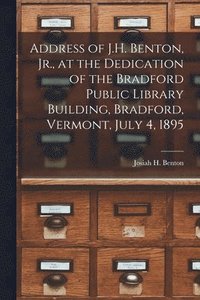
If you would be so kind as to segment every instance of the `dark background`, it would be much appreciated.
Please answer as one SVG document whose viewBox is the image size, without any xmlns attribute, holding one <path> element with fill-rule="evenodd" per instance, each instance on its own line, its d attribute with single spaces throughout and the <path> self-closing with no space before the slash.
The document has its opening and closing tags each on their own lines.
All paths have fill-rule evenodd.
<svg viewBox="0 0 200 300">
<path fill-rule="evenodd" d="M 16 189 L 15 178 L 15 153 L 16 145 L 15 122 L 16 91 L 15 93 L 16 79 L 15 57 L 16 49 L 16 5 L 15 0 L 5 0 L 0 3 L 0 57 L 0 140 L 0 299 L 5 300 L 11 300 L 16 299 L 16 239 L 15 235 L 16 227 L 16 212 L 15 193 Z"/>
</svg>

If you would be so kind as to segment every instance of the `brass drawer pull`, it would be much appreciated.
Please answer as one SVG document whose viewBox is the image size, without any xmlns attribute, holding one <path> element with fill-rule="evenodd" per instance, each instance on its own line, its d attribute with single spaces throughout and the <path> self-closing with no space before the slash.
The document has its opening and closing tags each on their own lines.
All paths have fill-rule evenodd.
<svg viewBox="0 0 200 300">
<path fill-rule="evenodd" d="M 68 223 L 66 219 L 64 217 L 60 216 L 52 216 L 48 218 L 45 221 L 44 225 L 50 229 L 61 229 L 65 227 Z"/>
<path fill-rule="evenodd" d="M 44 96 L 46 100 L 47 99 L 50 102 L 60 102 L 64 100 L 67 96 L 68 93 L 68 89 L 67 88 L 55 87 L 49 87 L 45 92 Z"/>
<path fill-rule="evenodd" d="M 48 275 L 43 281 L 43 283 L 45 283 L 49 285 L 50 287 L 54 288 L 58 288 L 62 286 L 67 282 L 67 278 L 62 274 L 50 274 L 52 275 Z"/>
<path fill-rule="evenodd" d="M 50 30 L 50 32 L 49 30 L 45 36 L 45 41 L 51 44 L 57 44 L 64 43 L 66 40 L 67 36 L 65 32 L 61 30 Z"/>
<path fill-rule="evenodd" d="M 199 285 L 200 285 L 200 275 L 197 275 L 194 280 L 194 284 L 195 283 Z"/>
<path fill-rule="evenodd" d="M 46 144 L 43 149 L 44 153 L 45 156 L 51 159 L 60 159 L 67 155 L 67 150 L 65 146 L 66 145 L 60 144 Z"/>
<path fill-rule="evenodd" d="M 132 29 L 128 30 L 122 33 L 121 37 L 121 41 L 128 44 L 132 43 L 136 43 L 144 41 L 143 40 L 143 36 L 141 32 L 141 31 L 135 29 Z"/>
<path fill-rule="evenodd" d="M 134 285 L 136 286 L 143 282 L 143 279 L 140 274 L 136 273 L 123 273 L 120 277 L 119 281 L 124 284 L 130 285 Z"/>
</svg>

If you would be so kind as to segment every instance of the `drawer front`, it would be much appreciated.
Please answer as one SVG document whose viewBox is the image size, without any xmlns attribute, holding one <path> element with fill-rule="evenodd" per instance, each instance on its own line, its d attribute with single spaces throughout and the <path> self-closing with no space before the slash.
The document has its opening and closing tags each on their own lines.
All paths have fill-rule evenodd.
<svg viewBox="0 0 200 300">
<path fill-rule="evenodd" d="M 164 238 L 166 233 L 166 197 L 165 193 L 159 192 L 137 192 L 133 191 L 127 192 L 111 192 L 100 192 L 99 197 L 98 232 L 98 239 L 123 240 L 131 240 L 140 238 L 143 239 L 157 239 Z"/>
<path fill-rule="evenodd" d="M 163 4 L 157 4 L 159 5 L 151 4 L 147 4 L 117 5 L 111 4 L 113 5 L 98 5 L 98 31 L 103 32 L 111 32 L 116 31 L 116 32 L 128 30 L 133 28 L 138 29 L 142 31 L 158 32 L 163 32 L 167 31 L 167 6 Z"/>
<path fill-rule="evenodd" d="M 100 249 L 98 252 L 98 295 L 101 296 L 124 296 L 122 297 L 131 296 L 164 296 L 164 249 L 148 248 L 128 248 L 116 249 L 112 249 Z M 132 279 L 136 281 L 134 285 L 128 284 L 127 279 Z M 129 276 L 129 278 L 125 277 Z"/>
<path fill-rule="evenodd" d="M 49 69 L 38 72 L 38 65 L 31 63 L 26 63 L 21 69 L 21 81 L 23 85 L 20 96 L 22 109 L 22 116 L 38 118 L 39 117 L 54 117 L 56 112 L 59 118 L 66 118 L 66 115 L 70 115 L 74 117 L 76 109 L 75 111 L 76 104 L 78 107 L 78 111 L 81 112 L 84 108 L 86 103 L 85 96 L 85 91 L 88 87 L 89 84 L 87 80 L 82 83 L 73 84 L 73 74 L 80 76 L 82 70 L 75 67 L 71 69 L 64 70 L 53 70 Z M 67 108 L 68 106 L 68 110 L 65 114 L 65 104 Z M 87 79 L 89 75 L 84 71 Z"/>
<path fill-rule="evenodd" d="M 53 30 L 60 30 L 64 31 L 86 32 L 90 31 L 90 5 L 22 5 L 22 13 L 21 11 L 22 19 L 22 32 L 47 32 Z"/>
<path fill-rule="evenodd" d="M 165 157 L 165 154 L 160 151 L 166 149 L 165 138 L 165 132 L 159 130 L 159 136 L 156 130 L 149 130 L 147 124 L 150 120 L 142 120 L 139 131 L 136 124 L 131 116 L 130 116 L 125 119 L 120 118 L 110 122 L 112 130 L 98 133 L 98 163 L 99 167 L 104 168 L 112 167 L 113 169 L 117 169 L 121 171 L 127 171 L 128 169 L 135 172 L 144 171 L 145 168 L 146 173 L 151 172 L 153 168 L 157 169 L 162 168 L 162 161 Z M 157 129 L 159 125 L 159 121 L 155 120 L 152 123 Z"/>
<path fill-rule="evenodd" d="M 69 129 L 58 129 L 58 128 L 50 130 L 46 120 L 37 120 L 24 122 L 23 121 L 21 149 L 22 153 L 22 171 L 24 176 L 29 176 L 33 175 L 40 176 L 58 176 L 60 177 L 66 175 L 69 171 L 76 172 L 77 167 L 80 171 L 81 170 L 89 165 L 89 134 L 87 130 Z M 55 119 L 49 119 L 50 125 L 52 125 Z M 69 120 L 71 125 L 74 120 Z"/>
<path fill-rule="evenodd" d="M 187 170 L 191 170 L 191 174 L 192 176 L 192 172 L 199 174 L 200 162 L 200 129 L 199 131 L 200 125 L 200 121 L 198 120 L 184 120 L 184 128 L 178 132 L 174 134 L 174 150 L 178 150 L 183 152 L 178 152 L 174 154 L 174 157 L 175 161 L 184 161 L 184 165 L 181 169 Z"/>
<path fill-rule="evenodd" d="M 175 193 L 174 204 L 174 234 L 175 238 L 192 239 L 199 239 L 200 237 L 200 199 L 199 192 L 191 191 L 192 192 L 189 191 L 185 192 L 177 192 Z"/>
<path fill-rule="evenodd" d="M 199 276 L 200 274 L 200 249 L 198 248 L 174 248 L 173 253 L 173 295 L 176 296 L 199 296 L 200 294 Z"/>
<path fill-rule="evenodd" d="M 89 251 L 86 249 L 70 249 L 62 248 L 64 249 L 50 248 L 26 248 L 22 250 L 22 282 L 21 287 L 23 296 L 57 296 L 88 296 L 89 258 Z"/>
<path fill-rule="evenodd" d="M 38 191 L 28 192 L 24 191 L 22 194 L 22 240 L 34 240 L 41 241 L 53 239 L 63 239 L 67 242 L 85 242 L 89 240 L 89 193 L 84 191 L 79 192 L 75 191 L 65 192 L 67 191 Z M 80 226 L 81 228 L 81 234 L 80 231 Z"/>
<path fill-rule="evenodd" d="M 196 32 L 200 30 L 200 4 L 196 3 L 190 3 L 186 4 L 182 3 L 180 4 L 176 4 L 175 7 L 175 31 L 180 32 Z"/>
</svg>

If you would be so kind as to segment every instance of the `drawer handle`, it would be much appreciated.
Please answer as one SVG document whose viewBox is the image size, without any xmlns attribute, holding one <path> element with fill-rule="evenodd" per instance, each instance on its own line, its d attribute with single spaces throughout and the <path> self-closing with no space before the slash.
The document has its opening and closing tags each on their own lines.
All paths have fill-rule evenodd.
<svg viewBox="0 0 200 300">
<path fill-rule="evenodd" d="M 122 283 L 129 285 L 133 285 L 136 286 L 143 282 L 143 279 L 140 274 L 136 273 L 123 273 L 120 277 L 119 281 Z"/>
<path fill-rule="evenodd" d="M 50 30 L 50 32 L 49 30 L 45 36 L 45 41 L 51 44 L 59 44 L 65 42 L 67 37 L 65 32 L 61 30 Z"/>
<path fill-rule="evenodd" d="M 46 144 L 43 148 L 44 154 L 47 158 L 56 160 L 59 159 L 60 159 L 67 155 L 67 150 L 65 146 L 66 145 L 60 144 Z"/>
<path fill-rule="evenodd" d="M 198 219 L 196 223 L 196 227 L 199 227 L 200 229 L 200 219 Z"/>
<path fill-rule="evenodd" d="M 50 102 L 60 102 L 64 100 L 67 96 L 68 92 L 68 89 L 67 88 L 63 89 L 65 88 L 55 87 L 50 87 L 48 88 L 47 88 L 44 95 L 45 99 L 46 99 Z"/>
<path fill-rule="evenodd" d="M 136 43 L 144 41 L 143 40 L 143 36 L 141 32 L 141 31 L 135 29 L 132 29 L 128 30 L 122 33 L 121 37 L 121 41 L 128 44 L 132 43 Z"/>
<path fill-rule="evenodd" d="M 195 283 L 199 285 L 200 285 L 200 275 L 197 275 L 194 280 L 194 284 Z"/>
<path fill-rule="evenodd" d="M 120 155 L 128 159 L 136 159 L 142 156 L 143 156 L 144 152 L 144 148 L 142 146 L 135 144 L 125 144 L 127 145 L 122 145 L 120 148 Z"/>
<path fill-rule="evenodd" d="M 50 229 L 61 229 L 65 227 L 65 226 L 69 224 L 68 223 L 66 219 L 64 217 L 60 216 L 52 216 L 48 218 L 45 221 L 44 225 Z"/>
<path fill-rule="evenodd" d="M 50 274 L 52 275 L 48 275 L 45 279 L 44 277 L 43 283 L 45 283 L 49 285 L 50 287 L 54 288 L 58 288 L 62 286 L 67 282 L 67 278 L 62 274 Z"/>
</svg>

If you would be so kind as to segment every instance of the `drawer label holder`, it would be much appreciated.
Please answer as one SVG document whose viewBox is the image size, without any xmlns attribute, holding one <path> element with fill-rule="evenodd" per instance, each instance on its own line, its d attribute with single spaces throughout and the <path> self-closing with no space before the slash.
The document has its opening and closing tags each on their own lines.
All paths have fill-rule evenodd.
<svg viewBox="0 0 200 300">
<path fill-rule="evenodd" d="M 195 29 L 196 28 L 200 28 L 200 15 L 196 15 L 198 16 L 191 16 L 191 28 Z"/>
<path fill-rule="evenodd" d="M 114 17 L 114 29 L 126 29 L 133 28 L 150 29 L 151 18 L 148 16 L 118 16 Z"/>
<path fill-rule="evenodd" d="M 200 215 L 200 203 L 190 203 L 189 206 L 189 214 L 192 215 Z"/>
<path fill-rule="evenodd" d="M 200 259 L 190 259 L 188 262 L 188 270 L 191 271 L 200 271 Z"/>
<path fill-rule="evenodd" d="M 39 29 L 48 29 L 52 28 L 67 29 L 74 29 L 74 17 L 68 16 L 69 17 L 59 16 L 42 16 L 38 17 L 38 25 Z"/>
<path fill-rule="evenodd" d="M 38 266 L 38 270 L 41 271 L 56 271 L 69 272 L 73 272 L 73 260 L 69 259 L 65 260 L 64 259 L 60 260 L 53 259 L 49 260 L 41 260 L 41 259 L 37 261 Z"/>
<path fill-rule="evenodd" d="M 51 203 L 39 203 L 38 206 L 38 213 L 41 215 L 73 215 L 73 204 L 71 203 Z"/>
<path fill-rule="evenodd" d="M 151 207 L 150 203 L 117 203 L 119 204 L 114 204 L 114 215 L 117 216 L 140 216 L 151 215 Z"/>
<path fill-rule="evenodd" d="M 117 260 L 113 260 L 113 272 L 118 271 L 116 272 L 129 271 L 148 271 L 149 269 L 149 262 L 148 260 L 134 259 L 115 259 Z"/>
</svg>

